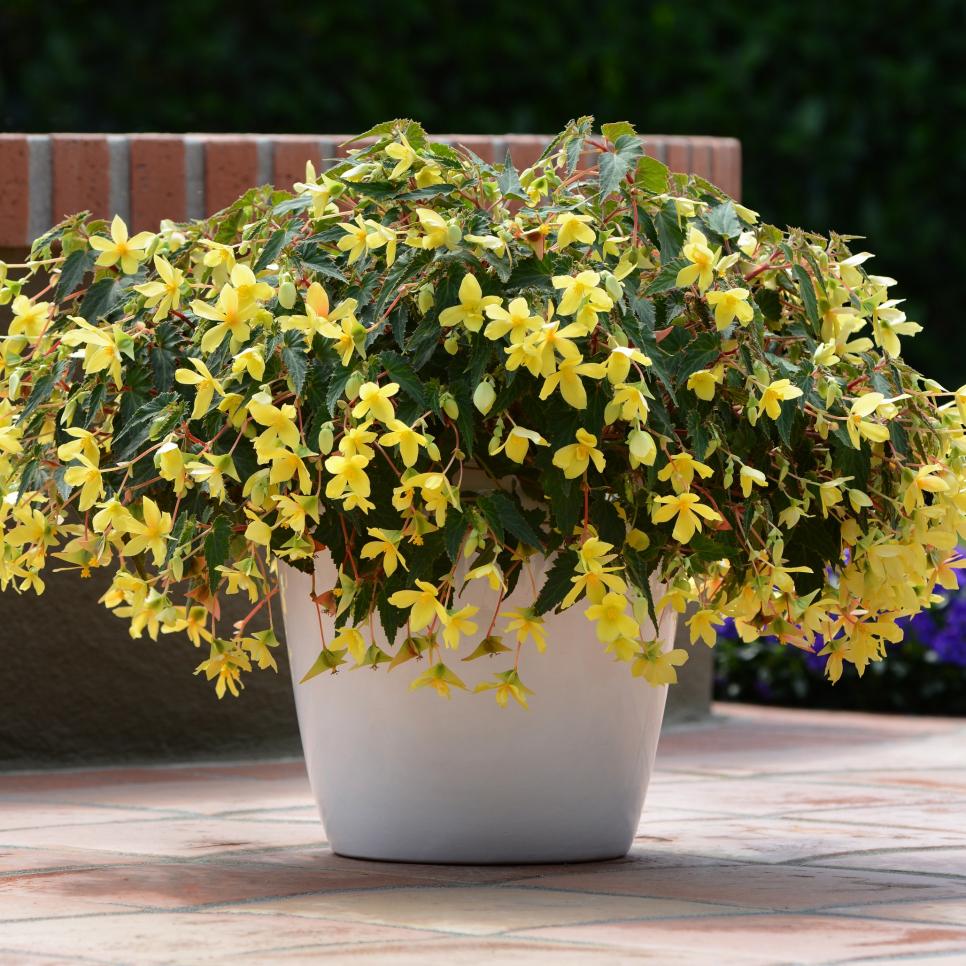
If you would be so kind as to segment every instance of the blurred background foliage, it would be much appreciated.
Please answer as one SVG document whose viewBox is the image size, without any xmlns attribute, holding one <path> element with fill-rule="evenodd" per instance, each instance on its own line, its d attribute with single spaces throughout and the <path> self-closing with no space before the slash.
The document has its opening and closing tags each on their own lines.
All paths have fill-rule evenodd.
<svg viewBox="0 0 966 966">
<path fill-rule="evenodd" d="M 0 4 L 0 126 L 19 131 L 164 131 L 357 132 L 386 117 L 413 116 L 438 133 L 556 132 L 571 117 L 589 112 L 604 120 L 628 119 L 644 132 L 736 136 L 744 145 L 744 197 L 768 222 L 865 235 L 878 257 L 871 270 L 898 278 L 909 316 L 928 327 L 907 351 L 912 363 L 954 388 L 966 380 L 961 361 L 966 340 L 957 307 L 966 259 L 966 232 L 962 231 L 966 138 L 966 6 L 961 0 L 867 0 L 763 3 L 737 0 L 716 4 L 686 0 L 558 0 L 552 5 L 489 0 L 274 4 L 245 6 L 201 0 L 132 4 L 4 0 Z"/>
</svg>

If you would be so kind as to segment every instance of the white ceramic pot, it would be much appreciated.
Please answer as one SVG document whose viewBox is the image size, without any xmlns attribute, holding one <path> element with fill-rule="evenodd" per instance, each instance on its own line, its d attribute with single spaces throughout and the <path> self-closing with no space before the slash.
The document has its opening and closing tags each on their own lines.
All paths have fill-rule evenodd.
<svg viewBox="0 0 966 966">
<path fill-rule="evenodd" d="M 536 693 L 529 698 L 530 709 L 498 706 L 492 695 L 455 692 L 449 701 L 428 688 L 411 691 L 408 684 L 428 665 L 412 660 L 393 670 L 345 669 L 298 684 L 320 653 L 318 621 L 307 575 L 283 565 L 283 606 L 301 736 L 309 777 L 331 848 L 341 855 L 360 858 L 433 863 L 547 863 L 614 858 L 626 854 L 635 834 L 655 757 L 666 697 L 666 687 L 651 687 L 605 653 L 584 613 L 585 602 L 546 618 L 547 650 L 542 655 L 528 641 L 520 665 L 521 680 Z M 510 665 L 507 654 L 460 663 L 481 638 L 497 600 L 484 580 L 472 582 L 459 602 L 479 605 L 480 634 L 443 658 L 470 687 Z M 526 573 L 500 610 L 529 605 L 533 597 Z M 337 574 L 329 555 L 317 557 L 317 588 L 333 587 Z M 661 629 L 664 641 L 673 639 L 675 615 L 667 608 Z M 541 586 L 545 561 L 530 561 L 537 587 Z M 324 616 L 327 639 L 332 639 L 332 621 Z M 377 626 L 377 643 L 388 646 Z"/>
</svg>

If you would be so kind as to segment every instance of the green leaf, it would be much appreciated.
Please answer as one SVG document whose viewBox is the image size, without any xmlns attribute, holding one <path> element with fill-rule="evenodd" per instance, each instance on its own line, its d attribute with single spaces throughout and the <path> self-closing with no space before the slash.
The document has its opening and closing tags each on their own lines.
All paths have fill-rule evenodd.
<svg viewBox="0 0 966 966">
<path fill-rule="evenodd" d="M 90 286 L 81 303 L 79 314 L 87 321 L 92 323 L 111 314 L 124 299 L 125 293 L 119 284 L 112 278 L 103 278 Z"/>
<path fill-rule="evenodd" d="M 467 529 L 467 522 L 463 512 L 450 508 L 446 516 L 443 530 L 447 555 L 453 563 L 457 561 L 459 550 Z"/>
<path fill-rule="evenodd" d="M 817 302 L 811 278 L 803 266 L 796 264 L 793 268 L 793 272 L 798 282 L 802 299 L 808 320 L 813 326 L 818 327 L 821 321 L 819 316 Z"/>
<path fill-rule="evenodd" d="M 499 535 L 499 539 L 503 542 L 503 530 L 507 531 L 523 543 L 538 550 L 542 545 L 541 538 L 522 513 L 517 501 L 504 492 L 497 491 L 479 497 L 478 504 L 488 522 Z"/>
<path fill-rule="evenodd" d="M 568 479 L 555 467 L 542 474 L 541 481 L 544 491 L 550 502 L 553 520 L 556 527 L 565 538 L 570 537 L 582 513 L 582 501 L 579 494 L 580 486 L 578 481 Z"/>
<path fill-rule="evenodd" d="M 737 238 L 742 231 L 741 224 L 735 211 L 733 203 L 729 200 L 710 209 L 704 220 L 708 227 L 715 233 L 723 238 Z"/>
<path fill-rule="evenodd" d="M 692 444 L 691 450 L 696 459 L 703 460 L 710 442 L 710 435 L 708 431 L 705 414 L 699 412 L 697 407 L 688 409 L 686 418 L 688 434 Z"/>
<path fill-rule="evenodd" d="M 615 122 L 602 124 L 600 129 L 605 138 L 612 143 L 616 143 L 620 137 L 625 136 L 636 138 L 637 136 L 635 129 L 628 121 Z"/>
<path fill-rule="evenodd" d="M 600 201 L 615 192 L 631 168 L 643 154 L 643 147 L 637 135 L 624 133 L 614 139 L 615 151 L 603 153 L 599 156 L 598 165 L 600 192 Z"/>
<path fill-rule="evenodd" d="M 296 249 L 296 257 L 303 267 L 315 273 L 348 285 L 348 281 L 333 259 L 320 247 L 306 244 Z"/>
<path fill-rule="evenodd" d="M 673 360 L 674 371 L 679 388 L 684 385 L 691 374 L 697 371 L 708 368 L 719 356 L 721 351 L 721 339 L 717 333 L 705 332 L 690 341 L 683 350 L 676 354 Z"/>
<path fill-rule="evenodd" d="M 61 271 L 60 278 L 54 296 L 55 301 L 60 302 L 77 290 L 86 274 L 92 269 L 96 254 L 90 249 L 83 249 L 72 252 L 65 261 Z"/>
<path fill-rule="evenodd" d="M 213 590 L 217 587 L 221 579 L 221 575 L 217 569 L 228 561 L 229 555 L 231 531 L 231 523 L 228 517 L 223 514 L 216 517 L 204 541 L 204 552 L 208 573 L 209 588 Z"/>
<path fill-rule="evenodd" d="M 300 226 L 298 220 L 293 220 L 287 228 L 277 230 L 272 234 L 262 250 L 252 269 L 256 274 L 264 269 L 270 264 L 276 261 L 283 248 L 297 233 Z"/>
<path fill-rule="evenodd" d="M 777 321 L 781 315 L 781 302 L 780 297 L 777 291 L 771 289 L 759 288 L 755 293 L 754 298 L 765 319 L 772 322 Z"/>
<path fill-rule="evenodd" d="M 28 416 L 41 405 L 49 400 L 57 383 L 62 377 L 67 366 L 67 361 L 61 361 L 46 375 L 36 381 L 19 417 L 20 421 L 25 421 Z"/>
<path fill-rule="evenodd" d="M 330 416 L 334 416 L 337 404 L 344 394 L 345 387 L 353 371 L 348 367 L 341 367 L 334 372 L 329 382 L 326 394 L 326 407 Z"/>
<path fill-rule="evenodd" d="M 655 158 L 645 155 L 638 160 L 635 175 L 635 183 L 649 193 L 658 194 L 666 193 L 668 189 L 669 168 Z"/>
<path fill-rule="evenodd" d="M 680 270 L 688 265 L 687 259 L 677 258 L 663 266 L 645 290 L 645 295 L 661 294 L 677 288 L 677 276 Z"/>
<path fill-rule="evenodd" d="M 422 383 L 414 370 L 407 360 L 401 354 L 391 351 L 383 351 L 379 357 L 391 380 L 399 384 L 400 388 L 423 409 L 428 408 L 428 403 Z"/>
<path fill-rule="evenodd" d="M 527 200 L 527 196 L 520 182 L 518 174 L 513 164 L 509 148 L 507 148 L 503 166 L 497 176 L 497 180 L 501 193 L 506 197 L 515 197 L 521 200 Z"/>
<path fill-rule="evenodd" d="M 543 585 L 533 606 L 533 610 L 538 616 L 558 607 L 572 587 L 572 578 L 575 574 L 578 557 L 574 550 L 566 550 L 558 553 L 552 566 L 548 571 Z"/>
<path fill-rule="evenodd" d="M 185 405 L 183 398 L 175 391 L 160 394 L 139 406 L 134 415 L 125 423 L 115 436 L 113 444 L 113 454 L 118 461 L 123 461 L 136 454 L 153 432 L 159 437 L 179 422 L 184 415 Z"/>
<path fill-rule="evenodd" d="M 304 339 L 301 332 L 291 331 L 286 333 L 281 353 L 282 359 L 291 378 L 292 384 L 297 396 L 301 398 L 308 369 L 308 361 L 305 351 Z"/>
</svg>

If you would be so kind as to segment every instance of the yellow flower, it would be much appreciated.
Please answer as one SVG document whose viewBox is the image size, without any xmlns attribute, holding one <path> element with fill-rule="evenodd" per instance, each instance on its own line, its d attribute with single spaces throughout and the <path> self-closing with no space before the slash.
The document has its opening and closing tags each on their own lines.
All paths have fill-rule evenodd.
<svg viewBox="0 0 966 966">
<path fill-rule="evenodd" d="M 710 370 L 704 369 L 693 372 L 687 379 L 687 388 L 692 391 L 701 399 L 705 401 L 713 400 L 717 387 L 722 381 L 722 371 L 720 367 Z"/>
<path fill-rule="evenodd" d="M 515 463 L 522 464 L 526 457 L 531 443 L 541 446 L 549 445 L 548 441 L 537 432 L 517 426 L 513 426 L 503 443 L 493 450 L 493 455 L 502 451 Z"/>
<path fill-rule="evenodd" d="M 596 239 L 596 233 L 587 223 L 594 221 L 590 215 L 577 215 L 567 211 L 557 216 L 556 223 L 558 228 L 556 249 L 561 250 L 576 242 L 591 245 Z"/>
<path fill-rule="evenodd" d="M 327 293 L 320 283 L 314 281 L 309 287 L 304 296 L 305 314 L 284 316 L 279 320 L 282 331 L 298 330 L 310 337 L 316 333 L 332 339 L 342 339 L 344 327 L 337 327 L 334 323 L 346 320 L 352 323 L 357 323 L 354 314 L 359 302 L 353 298 L 343 299 L 336 308 L 330 310 L 330 301 Z"/>
<path fill-rule="evenodd" d="M 198 316 L 218 323 L 206 332 L 201 341 L 201 348 L 204 353 L 209 354 L 215 351 L 222 343 L 226 336 L 230 336 L 232 349 L 238 349 L 249 336 L 251 331 L 249 323 L 258 310 L 257 304 L 250 301 L 241 304 L 237 290 L 230 283 L 226 283 L 220 290 L 216 305 L 212 306 L 201 300 L 194 300 L 191 304 L 191 309 Z"/>
<path fill-rule="evenodd" d="M 660 641 L 651 641 L 646 644 L 632 666 L 632 675 L 642 677 L 653 686 L 669 685 L 677 682 L 677 674 L 675 668 L 685 664 L 689 656 L 684 649 L 677 648 L 664 652 Z"/>
<path fill-rule="evenodd" d="M 633 430 L 628 434 L 627 443 L 631 466 L 636 468 L 642 465 L 651 466 L 656 462 L 657 450 L 653 437 L 647 432 L 639 428 Z"/>
<path fill-rule="evenodd" d="M 81 466 L 71 466 L 64 472 L 64 482 L 73 487 L 82 486 L 78 507 L 81 512 L 88 510 L 104 494 L 104 489 L 102 473 L 96 462 L 89 461 L 84 455 L 78 455 L 77 460 Z"/>
<path fill-rule="evenodd" d="M 907 513 L 911 513 L 917 508 L 925 505 L 924 493 L 943 493 L 949 491 L 949 485 L 942 477 L 935 475 L 943 472 L 943 467 L 938 464 L 929 464 L 919 467 L 908 486 L 903 497 L 903 505 Z"/>
<path fill-rule="evenodd" d="M 417 158 L 416 153 L 404 135 L 400 135 L 399 141 L 388 144 L 384 149 L 386 155 L 397 162 L 389 175 L 390 180 L 396 180 L 400 178 L 410 169 Z"/>
<path fill-rule="evenodd" d="M 669 462 L 658 472 L 658 479 L 664 481 L 670 480 L 675 490 L 679 492 L 688 488 L 692 483 L 696 472 L 703 479 L 710 478 L 713 474 L 712 468 L 697 460 L 688 453 L 682 452 L 669 457 Z"/>
<path fill-rule="evenodd" d="M 419 446 L 427 446 L 427 438 L 422 434 L 398 419 L 392 418 L 386 422 L 387 429 L 391 430 L 380 438 L 380 443 L 389 446 L 398 446 L 405 466 L 410 467 L 414 466 L 418 460 Z"/>
<path fill-rule="evenodd" d="M 184 273 L 179 269 L 174 268 L 166 259 L 159 255 L 154 256 L 154 265 L 162 281 L 154 281 L 135 286 L 135 290 L 146 296 L 145 306 L 149 308 L 157 306 L 153 319 L 156 323 L 167 317 L 172 310 L 179 310 L 181 303 L 182 291 L 185 281 Z"/>
<path fill-rule="evenodd" d="M 326 212 L 334 193 L 340 186 L 338 182 L 328 178 L 324 174 L 317 176 L 314 165 L 311 161 L 307 161 L 305 171 L 305 181 L 293 183 L 293 190 L 300 194 L 308 194 L 311 198 L 314 218 L 321 218 Z"/>
<path fill-rule="evenodd" d="M 448 612 L 448 619 L 443 632 L 443 638 L 446 646 L 453 649 L 457 648 L 461 636 L 469 636 L 475 634 L 478 629 L 478 625 L 469 619 L 479 611 L 478 607 L 471 605 L 466 605 L 460 609 Z"/>
<path fill-rule="evenodd" d="M 540 399 L 547 399 L 558 386 L 562 396 L 573 408 L 582 409 L 587 408 L 587 395 L 580 376 L 584 375 L 594 379 L 602 379 L 606 371 L 604 364 L 583 362 L 579 356 L 575 358 L 566 358 L 561 361 L 557 370 L 548 376 L 540 392 Z"/>
<path fill-rule="evenodd" d="M 431 209 L 417 208 L 416 213 L 421 226 L 425 234 L 415 242 L 416 247 L 431 250 L 445 245 L 451 250 L 457 247 L 462 237 L 461 231 L 455 220 L 446 220 L 439 214 Z"/>
<path fill-rule="evenodd" d="M 587 471 L 592 460 L 599 473 L 604 471 L 605 461 L 603 453 L 597 447 L 597 438 L 582 428 L 576 431 L 576 443 L 565 446 L 558 450 L 553 457 L 553 464 L 563 470 L 566 478 L 571 479 L 579 477 Z"/>
<path fill-rule="evenodd" d="M 719 254 L 711 251 L 708 245 L 706 235 L 692 226 L 689 231 L 687 243 L 683 246 L 683 255 L 691 264 L 680 269 L 676 277 L 676 286 L 681 287 L 692 285 L 697 281 L 700 293 L 706 291 L 713 282 L 714 270 L 719 258 Z"/>
<path fill-rule="evenodd" d="M 615 386 L 624 383 L 629 375 L 632 363 L 638 363 L 639 365 L 650 366 L 653 360 L 636 348 L 618 345 L 611 348 L 606 365 L 608 380 Z"/>
<path fill-rule="evenodd" d="M 286 404 L 280 407 L 274 405 L 269 394 L 267 392 L 258 394 L 248 401 L 247 408 L 252 418 L 260 425 L 266 428 L 259 438 L 261 447 L 269 448 L 279 441 L 288 448 L 295 449 L 300 445 L 301 437 L 297 426 L 294 421 L 296 410 L 293 405 Z"/>
<path fill-rule="evenodd" d="M 777 420 L 781 414 L 781 402 L 802 396 L 803 392 L 800 388 L 792 386 L 789 379 L 783 378 L 772 382 L 763 389 L 759 407 L 771 418 Z"/>
<path fill-rule="evenodd" d="M 500 615 L 510 619 L 506 628 L 507 633 L 515 632 L 517 643 L 524 644 L 528 638 L 533 640 L 540 652 L 546 651 L 546 633 L 543 626 L 544 622 L 543 617 L 535 614 L 531 608 L 519 608 Z"/>
<path fill-rule="evenodd" d="M 14 299 L 11 305 L 13 316 L 9 329 L 10 334 L 16 336 L 25 336 L 31 339 L 37 339 L 47 326 L 53 302 L 33 302 L 26 296 L 21 294 Z"/>
<path fill-rule="evenodd" d="M 152 552 L 155 565 L 160 567 L 164 562 L 167 550 L 167 542 L 172 530 L 172 518 L 170 513 L 162 513 L 156 503 L 148 497 L 142 497 L 142 510 L 143 522 L 132 517 L 127 523 L 127 531 L 135 536 L 125 545 L 125 554 L 133 556 L 146 550 Z"/>
<path fill-rule="evenodd" d="M 238 474 L 230 454 L 214 454 L 207 452 L 201 455 L 208 464 L 195 461 L 188 463 L 186 467 L 192 479 L 200 483 L 206 484 L 212 498 L 223 501 L 226 495 L 225 482 L 226 477 L 240 482 Z"/>
<path fill-rule="evenodd" d="M 332 475 L 326 486 L 326 496 L 331 499 L 341 498 L 347 489 L 355 496 L 365 498 L 371 494 L 371 487 L 369 479 L 365 472 L 365 468 L 369 462 L 367 458 L 361 455 L 352 456 L 331 456 L 325 462 L 325 467 Z"/>
<path fill-rule="evenodd" d="M 352 414 L 354 418 L 360 419 L 371 413 L 373 417 L 386 424 L 395 419 L 395 412 L 392 403 L 388 400 L 399 392 L 399 384 L 391 382 L 381 386 L 373 382 L 366 382 L 359 389 L 359 402 L 353 407 Z"/>
<path fill-rule="evenodd" d="M 496 304 L 490 304 L 485 307 L 485 313 L 491 319 L 484 331 L 484 335 L 492 341 L 509 334 L 510 344 L 520 344 L 528 333 L 538 328 L 542 322 L 541 316 L 532 315 L 526 298 L 519 297 L 511 300 L 506 309 Z"/>
<path fill-rule="evenodd" d="M 405 560 L 397 547 L 402 535 L 397 531 L 389 531 L 379 528 L 368 528 L 367 532 L 374 539 L 363 546 L 360 552 L 363 559 L 372 559 L 382 555 L 383 559 L 382 568 L 387 576 L 391 576 L 399 565 L 408 570 Z"/>
<path fill-rule="evenodd" d="M 310 518 L 319 522 L 319 501 L 315 495 L 305 495 L 289 494 L 282 496 L 275 496 L 271 499 L 276 503 L 279 516 L 279 523 L 298 534 L 303 534 Z"/>
<path fill-rule="evenodd" d="M 553 276 L 552 281 L 554 288 L 563 290 L 564 293 L 557 311 L 564 316 L 576 314 L 575 320 L 589 334 L 596 326 L 598 313 L 609 312 L 613 306 L 613 300 L 607 292 L 597 287 L 600 282 L 600 275 L 596 272 L 585 270 L 574 277 L 568 276 Z"/>
<path fill-rule="evenodd" d="M 123 274 L 133 274 L 138 271 L 138 266 L 145 256 L 145 250 L 154 238 L 151 232 L 140 232 L 130 239 L 126 225 L 119 215 L 115 215 L 110 226 L 110 241 L 100 236 L 92 236 L 89 240 L 91 248 L 100 252 L 94 264 L 99 267 L 110 267 L 119 263 Z"/>
<path fill-rule="evenodd" d="M 516 670 L 510 669 L 509 671 L 501 672 L 494 675 L 495 680 L 479 683 L 474 690 L 478 693 L 489 690 L 495 691 L 495 698 L 499 706 L 505 707 L 511 697 L 524 708 L 528 708 L 527 697 L 535 692 L 523 685 Z"/>
<path fill-rule="evenodd" d="M 740 483 L 742 492 L 745 498 L 750 498 L 754 484 L 765 488 L 769 484 L 764 473 L 759 470 L 743 465 L 740 470 Z"/>
<path fill-rule="evenodd" d="M 369 444 L 376 440 L 378 434 L 368 429 L 373 424 L 370 420 L 347 429 L 339 443 L 339 450 L 344 456 L 363 455 L 368 461 L 374 457 L 375 451 Z"/>
<path fill-rule="evenodd" d="M 362 215 L 357 215 L 354 222 L 338 226 L 347 234 L 337 242 L 338 250 L 349 253 L 348 265 L 352 264 L 368 251 L 378 249 L 391 242 L 387 260 L 390 264 L 393 260 L 395 248 L 395 234 L 393 230 L 371 219 L 363 219 Z"/>
<path fill-rule="evenodd" d="M 186 385 L 193 385 L 197 388 L 191 417 L 192 420 L 200 419 L 207 413 L 215 394 L 224 395 L 224 390 L 220 382 L 213 376 L 204 363 L 199 359 L 192 357 L 188 359 L 197 371 L 193 372 L 189 369 L 178 369 L 175 373 L 176 382 Z"/>
<path fill-rule="evenodd" d="M 851 443 L 857 449 L 861 448 L 861 438 L 863 437 L 873 442 L 886 442 L 890 437 L 890 433 L 887 427 L 879 423 L 873 422 L 865 418 L 874 413 L 885 401 L 883 394 L 876 392 L 869 392 L 856 399 L 851 406 L 846 426 Z"/>
<path fill-rule="evenodd" d="M 299 481 L 299 488 L 304 494 L 312 491 L 313 487 L 311 478 L 302 456 L 308 452 L 300 447 L 301 454 L 278 446 L 276 440 L 272 440 L 269 446 L 265 447 L 256 444 L 256 451 L 260 463 L 270 462 L 271 466 L 269 482 L 273 484 L 290 482 L 297 474 Z"/>
<path fill-rule="evenodd" d="M 605 643 L 611 642 L 620 637 L 635 638 L 639 632 L 639 627 L 634 618 L 625 613 L 628 602 L 626 596 L 611 592 L 605 595 L 601 601 L 588 607 L 585 613 L 587 619 L 595 622 L 597 638 Z"/>
<path fill-rule="evenodd" d="M 203 265 L 212 269 L 212 281 L 215 285 L 222 286 L 228 281 L 229 275 L 235 264 L 235 255 L 232 247 L 205 238 L 200 239 L 202 245 L 208 248 L 203 259 Z"/>
<path fill-rule="evenodd" d="M 715 323 L 718 331 L 722 331 L 736 318 L 744 326 L 754 318 L 754 309 L 747 301 L 750 293 L 748 289 L 740 288 L 735 288 L 724 291 L 717 291 L 709 292 L 707 296 L 708 303 L 715 307 Z"/>
<path fill-rule="evenodd" d="M 467 273 L 461 282 L 458 293 L 460 304 L 445 309 L 438 315 L 441 326 L 450 327 L 462 322 L 470 332 L 478 332 L 483 324 L 484 312 L 488 307 L 497 305 L 502 301 L 499 296 L 483 296 L 479 282 L 474 275 Z"/>
<path fill-rule="evenodd" d="M 416 589 L 398 591 L 390 596 L 389 603 L 400 609 L 410 608 L 409 627 L 411 632 L 416 633 L 429 625 L 437 617 L 444 626 L 449 622 L 449 615 L 438 598 L 438 588 L 430 582 L 416 579 Z"/>
<path fill-rule="evenodd" d="M 452 686 L 466 691 L 466 686 L 458 676 L 441 663 L 438 663 L 416 678 L 410 685 L 410 689 L 414 690 L 424 687 L 432 687 L 440 696 L 450 698 L 450 690 Z"/>
<path fill-rule="evenodd" d="M 696 531 L 702 531 L 701 517 L 709 521 L 720 521 L 721 517 L 717 512 L 701 503 L 697 495 L 686 492 L 673 495 L 658 497 L 656 501 L 661 506 L 655 506 L 652 515 L 652 522 L 657 523 L 667 522 L 676 517 L 672 537 L 680 543 L 687 543 Z"/>
<path fill-rule="evenodd" d="M 638 386 L 625 384 L 615 386 L 614 395 L 610 402 L 606 406 L 604 415 L 605 423 L 610 425 L 619 418 L 629 422 L 636 420 L 643 422 L 647 420 L 649 413 L 648 404 L 643 394 Z"/>
<path fill-rule="evenodd" d="M 83 318 L 70 316 L 70 320 L 78 327 L 66 333 L 63 337 L 64 344 L 71 346 L 86 344 L 83 365 L 85 372 L 92 373 L 108 369 L 118 389 L 122 386 L 121 358 L 122 353 L 133 357 L 133 339 L 116 324 L 107 330 L 90 325 Z"/>
<path fill-rule="evenodd" d="M 690 641 L 692 645 L 700 638 L 710 647 L 714 646 L 717 640 L 717 634 L 713 626 L 722 622 L 716 610 L 702 609 L 695 612 L 687 623 L 690 631 Z"/>
<path fill-rule="evenodd" d="M 257 347 L 249 347 L 233 357 L 231 369 L 233 375 L 240 376 L 242 372 L 247 372 L 254 380 L 259 381 L 263 378 L 265 369 L 265 361 L 261 349 Z"/>
</svg>

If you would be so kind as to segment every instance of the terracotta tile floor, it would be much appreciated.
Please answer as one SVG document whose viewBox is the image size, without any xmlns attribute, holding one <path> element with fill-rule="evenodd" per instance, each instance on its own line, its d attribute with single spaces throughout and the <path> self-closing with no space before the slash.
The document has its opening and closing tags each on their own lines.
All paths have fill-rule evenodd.
<svg viewBox="0 0 966 966">
<path fill-rule="evenodd" d="M 352 861 L 327 850 L 300 762 L 120 769 L 0 775 L 0 964 L 298 963 L 319 961 L 404 964 L 631 963 L 677 964 L 893 963 L 966 964 L 966 721 L 778 711 L 719 705 L 713 722 L 667 731 L 636 844 L 626 860 L 566 867 L 436 867 Z"/>
</svg>

